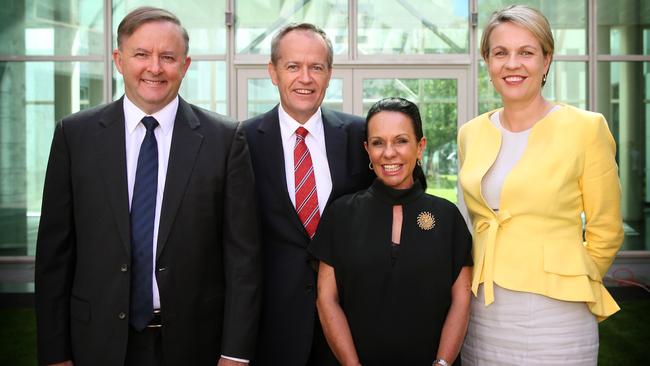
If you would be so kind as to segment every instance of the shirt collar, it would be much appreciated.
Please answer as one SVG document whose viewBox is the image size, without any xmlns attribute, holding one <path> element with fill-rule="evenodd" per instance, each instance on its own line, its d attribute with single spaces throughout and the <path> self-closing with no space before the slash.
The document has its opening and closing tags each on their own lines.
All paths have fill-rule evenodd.
<svg viewBox="0 0 650 366">
<path fill-rule="evenodd" d="M 291 117 L 283 108 L 281 104 L 280 104 L 278 109 L 280 126 L 282 139 L 286 141 L 295 136 L 295 131 L 300 127 L 305 128 L 313 137 L 318 138 L 325 135 L 324 134 L 321 110 L 320 106 L 315 113 L 303 124 L 301 124 Z"/>
<path fill-rule="evenodd" d="M 152 116 L 157 120 L 163 134 L 168 135 L 172 130 L 179 104 L 179 99 L 178 95 L 168 104 L 160 110 L 150 115 L 144 112 L 131 101 L 129 99 L 125 94 L 123 104 L 125 120 L 127 131 L 130 135 L 133 133 L 138 125 L 145 116 Z"/>
</svg>

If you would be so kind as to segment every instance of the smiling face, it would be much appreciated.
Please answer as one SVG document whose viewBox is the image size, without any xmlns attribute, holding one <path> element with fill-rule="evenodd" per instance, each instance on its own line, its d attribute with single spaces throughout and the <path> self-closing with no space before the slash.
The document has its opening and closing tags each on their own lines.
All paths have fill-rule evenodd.
<svg viewBox="0 0 650 366">
<path fill-rule="evenodd" d="M 531 32 L 515 24 L 507 22 L 497 26 L 489 36 L 489 52 L 486 60 L 490 77 L 495 88 L 502 98 L 504 103 L 513 102 L 529 102 L 541 97 L 541 92 L 543 75 L 547 73 L 551 59 L 550 55 L 544 55 L 540 42 Z"/>
<path fill-rule="evenodd" d="M 268 68 L 273 84 L 278 87 L 282 106 L 291 117 L 301 124 L 306 122 L 319 108 L 324 98 L 332 72 L 328 65 L 328 49 L 324 40 L 318 35 L 309 31 L 295 30 L 288 33 L 280 40 L 278 48 L 279 57 L 275 64 L 269 63 Z"/>
<path fill-rule="evenodd" d="M 400 112 L 390 111 L 381 111 L 371 117 L 367 124 L 367 133 L 368 137 L 365 147 L 377 176 L 386 186 L 396 189 L 408 189 L 414 184 L 413 173 L 418 159 L 421 159 L 426 143 L 425 137 L 418 141 L 413 128 L 413 123 L 408 116 Z"/>
<path fill-rule="evenodd" d="M 124 78 L 126 96 L 145 113 L 152 114 L 160 110 L 175 98 L 178 93 L 182 80 L 190 64 L 190 60 L 185 51 L 185 43 L 179 26 L 168 21 L 153 21 L 141 25 L 129 36 L 123 40 L 121 47 L 113 52 L 113 58 L 117 68 Z"/>
</svg>

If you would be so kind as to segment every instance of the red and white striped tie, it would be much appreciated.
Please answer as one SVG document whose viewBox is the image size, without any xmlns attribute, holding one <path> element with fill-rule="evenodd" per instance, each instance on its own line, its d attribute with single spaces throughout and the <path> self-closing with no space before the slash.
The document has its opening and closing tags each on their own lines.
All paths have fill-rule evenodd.
<svg viewBox="0 0 650 366">
<path fill-rule="evenodd" d="M 296 210 L 300 219 L 310 238 L 314 236 L 320 217 L 315 178 L 312 161 L 309 150 L 305 142 L 305 138 L 308 132 L 305 128 L 299 127 L 296 131 L 296 143 L 294 149 L 294 164 L 295 192 Z"/>
</svg>

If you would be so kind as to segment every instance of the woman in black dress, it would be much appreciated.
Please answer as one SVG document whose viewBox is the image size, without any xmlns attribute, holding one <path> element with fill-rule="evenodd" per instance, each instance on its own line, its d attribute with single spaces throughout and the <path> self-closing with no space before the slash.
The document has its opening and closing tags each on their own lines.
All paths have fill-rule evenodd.
<svg viewBox="0 0 650 366">
<path fill-rule="evenodd" d="M 366 149 L 377 178 L 370 189 L 336 199 L 326 211 L 309 250 L 319 261 L 317 308 L 327 341 L 340 363 L 344 365 L 452 365 L 457 356 L 467 328 L 470 298 L 471 237 L 462 216 L 453 203 L 425 193 L 426 181 L 419 163 L 426 144 L 419 112 L 415 104 L 400 98 L 386 98 L 372 106 L 366 120 L 367 134 Z"/>
</svg>

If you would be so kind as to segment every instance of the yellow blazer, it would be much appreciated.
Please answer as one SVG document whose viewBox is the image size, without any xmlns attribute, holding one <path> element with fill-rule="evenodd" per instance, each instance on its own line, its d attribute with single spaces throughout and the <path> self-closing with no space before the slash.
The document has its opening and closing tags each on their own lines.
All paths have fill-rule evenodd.
<svg viewBox="0 0 650 366">
<path fill-rule="evenodd" d="M 495 212 L 489 208 L 481 193 L 481 181 L 494 162 L 500 149 L 501 134 L 488 118 L 494 111 L 481 115 L 462 126 L 458 136 L 459 155 L 461 164 L 459 179 L 473 225 L 474 242 L 473 249 L 474 263 L 472 289 L 476 296 L 479 283 L 484 283 L 486 306 L 494 301 L 493 282 L 507 289 L 535 293 L 562 300 L 587 302 L 591 312 L 601 321 L 620 309 L 602 284 L 602 278 L 610 266 L 623 240 L 623 232 L 620 205 L 620 185 L 615 157 L 615 143 L 602 115 L 564 105 L 536 123 L 531 131 L 526 149 L 521 158 L 506 178 L 502 188 L 499 211 Z"/>
</svg>

